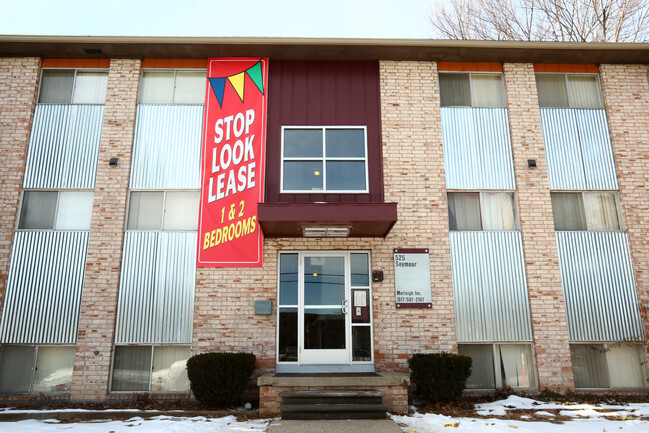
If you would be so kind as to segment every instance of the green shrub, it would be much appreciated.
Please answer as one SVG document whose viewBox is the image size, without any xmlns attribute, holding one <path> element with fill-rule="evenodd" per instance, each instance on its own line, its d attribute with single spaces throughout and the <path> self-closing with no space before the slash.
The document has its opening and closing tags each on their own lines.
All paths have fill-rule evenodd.
<svg viewBox="0 0 649 433">
<path fill-rule="evenodd" d="M 256 356 L 251 353 L 216 353 L 212 352 L 193 356 L 187 362 L 187 369 L 192 391 L 199 402 L 211 405 L 223 405 L 239 403 L 241 395 L 246 387 L 255 368 Z"/>
<path fill-rule="evenodd" d="M 415 386 L 415 395 L 429 402 L 450 401 L 459 399 L 466 385 L 466 381 L 471 373 L 472 360 L 470 356 L 443 352 L 430 354 L 415 354 L 408 360 L 411 381 Z"/>
</svg>

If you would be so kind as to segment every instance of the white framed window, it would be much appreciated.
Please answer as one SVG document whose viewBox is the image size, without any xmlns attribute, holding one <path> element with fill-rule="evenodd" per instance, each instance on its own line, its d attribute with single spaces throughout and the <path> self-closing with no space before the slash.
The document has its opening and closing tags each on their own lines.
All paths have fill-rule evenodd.
<svg viewBox="0 0 649 433">
<path fill-rule="evenodd" d="M 18 226 L 18 230 L 89 230 L 91 221 L 94 191 L 52 191 L 24 190 L 23 195 L 20 216 Z"/>
<path fill-rule="evenodd" d="M 603 101 L 598 74 L 574 73 L 576 74 L 556 73 L 537 73 L 536 78 L 539 106 L 547 108 L 603 108 Z"/>
<path fill-rule="evenodd" d="M 506 107 L 506 103 L 502 73 L 476 72 L 439 72 L 440 104 L 443 107 L 459 106 L 468 107 Z"/>
<path fill-rule="evenodd" d="M 490 343 L 488 344 L 458 344 L 458 353 L 471 356 L 473 362 L 471 375 L 467 380 L 467 389 L 490 389 L 506 387 L 517 388 L 536 388 L 535 370 L 531 344 L 527 343 Z"/>
<path fill-rule="evenodd" d="M 576 388 L 584 389 L 593 388 L 645 388 L 649 386 L 649 381 L 643 347 L 641 343 L 621 342 L 613 343 L 593 343 L 571 344 L 570 348 L 574 379 Z"/>
<path fill-rule="evenodd" d="M 25 393 L 61 393 L 70 391 L 75 355 L 75 346 L 36 345 L 7 345 L 0 347 L 0 393 L 14 394 Z"/>
<path fill-rule="evenodd" d="M 140 104 L 171 104 L 200 105 L 204 104 L 207 82 L 206 78 L 207 74 L 206 70 L 180 69 L 173 70 L 157 69 L 151 69 L 149 70 L 143 70 L 140 88 L 139 98 Z"/>
<path fill-rule="evenodd" d="M 177 191 L 131 191 L 130 195 L 127 226 L 127 230 L 184 231 L 197 231 L 200 191 L 196 190 Z"/>
<path fill-rule="evenodd" d="M 111 386 L 111 391 L 162 392 L 188 392 L 190 387 L 187 374 L 186 363 L 190 356 L 190 346 L 166 345 L 117 345 L 114 351 Z"/>
<path fill-rule="evenodd" d="M 494 191 L 490 192 L 448 192 L 448 203 L 449 231 L 488 231 L 497 230 L 510 231 L 519 229 L 516 207 L 513 192 Z"/>
<path fill-rule="evenodd" d="M 551 196 L 555 229 L 557 231 L 624 231 L 624 226 L 618 192 L 609 192 L 589 191 L 587 192 L 552 192 Z"/>
<path fill-rule="evenodd" d="M 41 77 L 40 89 L 38 102 L 42 104 L 104 104 L 105 102 L 108 77 L 108 71 L 103 70 L 81 69 L 57 69 L 43 69 Z"/>
<path fill-rule="evenodd" d="M 369 193 L 368 182 L 367 134 L 366 126 L 283 126 L 282 131 L 282 144 L 281 193 Z"/>
</svg>

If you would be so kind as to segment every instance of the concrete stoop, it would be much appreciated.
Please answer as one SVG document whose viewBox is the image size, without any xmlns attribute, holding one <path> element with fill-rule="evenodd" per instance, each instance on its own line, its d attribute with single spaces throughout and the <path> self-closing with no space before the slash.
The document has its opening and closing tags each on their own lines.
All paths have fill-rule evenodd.
<svg viewBox="0 0 649 433">
<path fill-rule="evenodd" d="M 268 429 L 268 433 L 320 433 L 324 432 L 341 433 L 403 433 L 403 430 L 393 421 L 389 419 L 373 420 L 325 420 L 309 421 L 277 419 L 272 422 Z"/>
<path fill-rule="evenodd" d="M 395 414 L 406 414 L 408 410 L 407 404 L 409 379 L 408 374 L 398 373 L 373 373 L 366 375 L 340 373 L 336 374 L 265 375 L 258 378 L 260 394 L 259 416 L 264 417 L 273 417 L 281 415 L 283 419 L 385 419 L 386 411 Z"/>
<path fill-rule="evenodd" d="M 383 394 L 379 391 L 283 391 L 281 395 L 281 404 L 280 409 L 282 419 L 293 420 L 315 420 L 324 419 L 329 420 L 352 419 L 385 419 L 387 407 L 382 404 Z"/>
</svg>

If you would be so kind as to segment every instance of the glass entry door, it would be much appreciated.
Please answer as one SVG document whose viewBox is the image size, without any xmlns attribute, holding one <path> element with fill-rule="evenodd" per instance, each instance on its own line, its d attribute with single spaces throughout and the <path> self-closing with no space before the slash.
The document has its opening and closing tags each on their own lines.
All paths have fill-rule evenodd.
<svg viewBox="0 0 649 433">
<path fill-rule="evenodd" d="M 299 284 L 302 294 L 299 311 L 299 330 L 301 330 L 302 364 L 346 364 L 350 362 L 348 313 L 349 307 L 349 283 L 346 276 L 347 261 L 345 255 L 318 253 L 320 254 L 301 254 L 302 268 Z"/>
<path fill-rule="evenodd" d="M 278 288 L 277 372 L 369 371 L 374 371 L 373 354 L 370 273 L 370 254 L 366 251 L 314 251 L 298 252 L 279 252 Z"/>
</svg>

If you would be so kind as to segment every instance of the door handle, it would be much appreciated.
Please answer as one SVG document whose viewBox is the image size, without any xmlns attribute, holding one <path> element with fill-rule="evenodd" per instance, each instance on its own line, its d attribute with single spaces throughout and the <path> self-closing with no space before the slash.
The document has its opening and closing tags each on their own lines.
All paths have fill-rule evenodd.
<svg viewBox="0 0 649 433">
<path fill-rule="evenodd" d="M 348 303 L 347 299 L 344 299 L 341 303 L 341 310 L 342 314 L 347 314 L 348 310 L 347 309 L 347 303 Z"/>
</svg>

